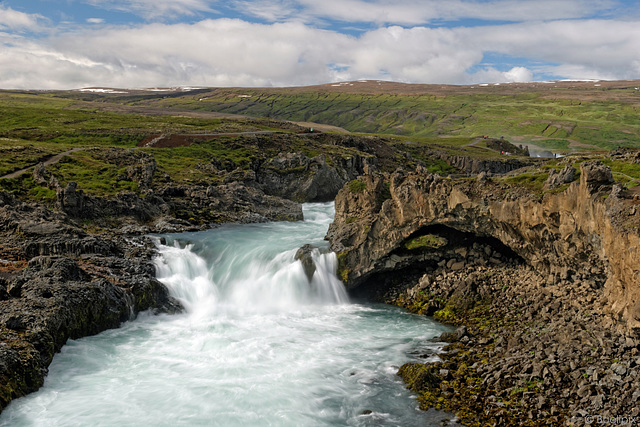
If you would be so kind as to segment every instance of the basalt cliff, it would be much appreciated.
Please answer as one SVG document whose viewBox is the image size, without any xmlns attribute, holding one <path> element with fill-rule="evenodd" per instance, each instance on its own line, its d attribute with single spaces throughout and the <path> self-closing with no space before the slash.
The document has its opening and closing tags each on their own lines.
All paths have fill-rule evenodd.
<svg viewBox="0 0 640 427">
<path fill-rule="evenodd" d="M 466 234 L 476 241 L 499 245 L 545 276 L 548 283 L 585 278 L 591 281 L 593 289 L 602 289 L 608 300 L 607 310 L 621 329 L 640 332 L 640 237 L 637 227 L 625 227 L 624 222 L 639 214 L 636 207 L 640 202 L 626 199 L 615 186 L 610 170 L 601 163 L 582 163 L 580 178 L 561 193 L 548 193 L 542 196 L 518 193 L 518 189 L 501 187 L 499 183 L 490 179 L 451 180 L 427 173 L 395 171 L 386 182 L 381 176 L 365 176 L 360 178 L 361 185 L 344 186 L 336 199 L 336 217 L 327 235 L 333 250 L 340 254 L 347 286 L 364 292 L 377 275 L 435 261 L 425 253 L 413 254 L 404 244 L 429 235 L 442 235 L 445 239 Z M 464 258 L 460 257 L 460 268 L 464 267 Z"/>
<path fill-rule="evenodd" d="M 336 199 L 336 217 L 327 234 L 332 249 L 338 253 L 340 274 L 352 294 L 398 304 L 411 310 L 461 327 L 455 333 L 440 338 L 451 343 L 436 363 L 409 363 L 398 371 L 410 388 L 418 393 L 422 408 L 434 407 L 455 412 L 465 425 L 585 425 L 593 414 L 639 416 L 635 403 L 640 396 L 635 386 L 640 372 L 640 195 L 615 183 L 610 169 L 598 161 L 583 161 L 578 172 L 568 158 L 562 171 L 549 170 L 544 192 L 526 191 L 523 186 L 508 184 L 508 178 L 479 175 L 473 178 L 451 179 L 432 175 L 423 170 L 363 176 L 343 187 Z"/>
</svg>

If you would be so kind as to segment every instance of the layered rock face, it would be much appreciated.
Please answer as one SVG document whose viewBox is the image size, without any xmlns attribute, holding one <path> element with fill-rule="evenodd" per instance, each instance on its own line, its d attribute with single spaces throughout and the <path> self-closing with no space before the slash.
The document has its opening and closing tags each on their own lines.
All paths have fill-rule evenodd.
<svg viewBox="0 0 640 427">
<path fill-rule="evenodd" d="M 154 253 L 154 245 L 146 238 L 125 238 L 115 234 L 102 236 L 90 235 L 76 226 L 66 214 L 53 212 L 43 207 L 19 202 L 7 193 L 0 193 L 0 254 L 0 333 L 2 337 L 0 348 L 0 410 L 15 398 L 36 390 L 42 385 L 52 358 L 68 340 L 94 334 L 109 328 L 116 328 L 123 322 L 134 318 L 138 312 L 151 309 L 164 312 L 174 312 L 181 309 L 179 304 L 170 297 L 165 286 L 155 279 L 155 270 L 151 260 Z"/>
<path fill-rule="evenodd" d="M 339 253 L 341 272 L 348 287 L 365 292 L 377 275 L 427 261 L 424 254 L 415 255 L 406 250 L 405 244 L 421 236 L 440 235 L 447 237 L 447 229 L 473 234 L 478 239 L 495 238 L 545 277 L 550 284 L 564 280 L 587 281 L 593 289 L 602 289 L 608 300 L 607 310 L 621 328 L 631 331 L 640 328 L 640 241 L 637 228 L 625 228 L 624 221 L 635 210 L 614 186 L 610 170 L 599 163 L 584 163 L 581 168 L 580 181 L 572 183 L 565 191 L 540 197 L 519 193 L 516 189 L 502 186 L 492 180 L 449 180 L 422 172 L 411 173 L 395 172 L 385 184 L 383 177 L 367 176 L 359 178 L 360 186 L 345 186 L 336 197 L 336 218 L 327 235 L 333 250 Z"/>
<path fill-rule="evenodd" d="M 256 180 L 260 188 L 267 194 L 304 202 L 324 202 L 332 200 L 344 184 L 362 174 L 367 166 L 375 163 L 376 157 L 364 157 L 357 154 L 350 158 L 334 157 L 330 159 L 331 165 L 328 164 L 324 154 L 311 158 L 301 153 L 281 153 L 280 155 L 262 164 L 256 173 Z"/>
<path fill-rule="evenodd" d="M 395 304 L 414 312 L 433 316 L 437 320 L 461 326 L 456 332 L 439 338 L 451 343 L 435 362 L 405 364 L 398 372 L 410 389 L 417 393 L 421 409 L 435 408 L 455 413 L 464 425 L 588 425 L 591 414 L 640 416 L 637 387 L 640 346 L 638 307 L 640 279 L 638 196 L 614 183 L 610 169 L 599 163 L 582 163 L 579 181 L 566 185 L 574 173 L 570 165 L 560 173 L 550 172 L 545 195 L 534 194 L 500 178 L 445 179 L 419 171 L 415 173 L 396 172 L 389 177 L 363 176 L 343 187 L 336 200 L 336 218 L 327 235 L 333 250 L 338 252 L 339 272 L 352 293 Z"/>
</svg>

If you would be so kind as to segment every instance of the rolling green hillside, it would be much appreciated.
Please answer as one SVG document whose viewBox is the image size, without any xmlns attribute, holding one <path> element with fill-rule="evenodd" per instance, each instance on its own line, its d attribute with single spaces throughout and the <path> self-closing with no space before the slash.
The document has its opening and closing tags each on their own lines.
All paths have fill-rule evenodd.
<svg viewBox="0 0 640 427">
<path fill-rule="evenodd" d="M 493 137 L 503 136 L 515 143 L 528 143 L 556 150 L 610 150 L 619 146 L 634 147 L 640 146 L 640 99 L 639 82 L 626 82 L 531 84 L 456 86 L 405 85 L 383 82 L 340 85 L 328 85 L 300 88 L 252 89 L 248 88 L 202 89 L 190 92 L 155 93 L 136 91 L 123 95 L 84 94 L 73 93 L 65 95 L 74 98 L 165 110 L 187 110 L 201 112 L 212 112 L 327 124 L 355 132 L 432 137 L 451 136 L 472 137 L 482 135 Z"/>
</svg>

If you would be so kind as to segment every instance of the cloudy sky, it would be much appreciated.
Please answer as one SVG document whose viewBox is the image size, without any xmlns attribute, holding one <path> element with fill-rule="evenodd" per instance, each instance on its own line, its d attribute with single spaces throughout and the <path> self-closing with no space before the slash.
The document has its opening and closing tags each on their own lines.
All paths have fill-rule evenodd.
<svg viewBox="0 0 640 427">
<path fill-rule="evenodd" d="M 416 83 L 440 83 L 461 84 L 558 79 L 640 79 L 640 0 L 0 0 L 0 89 L 67 89 L 95 86 L 127 88 L 185 86 L 294 86 L 362 79 L 377 79 Z"/>
</svg>

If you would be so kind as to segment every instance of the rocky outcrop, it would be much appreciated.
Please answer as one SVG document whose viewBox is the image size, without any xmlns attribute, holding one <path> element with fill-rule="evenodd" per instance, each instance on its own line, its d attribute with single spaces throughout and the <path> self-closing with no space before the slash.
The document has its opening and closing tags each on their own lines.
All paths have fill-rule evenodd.
<svg viewBox="0 0 640 427">
<path fill-rule="evenodd" d="M 144 190 L 151 188 L 154 175 L 157 170 L 157 165 L 155 159 L 146 153 L 141 153 L 146 155 L 140 157 L 135 165 L 129 166 L 127 169 L 127 179 L 138 183 L 139 187 Z"/>
<path fill-rule="evenodd" d="M 398 373 L 417 394 L 422 409 L 435 408 L 457 413 L 464 425 L 589 425 L 589 414 L 639 414 L 634 383 L 637 379 L 640 350 L 639 316 L 640 268 L 638 198 L 612 181 L 611 171 L 600 162 L 586 162 L 581 165 L 580 181 L 571 183 L 565 191 L 534 194 L 498 179 L 450 180 L 423 173 L 396 172 L 389 177 L 367 176 L 343 188 L 336 200 L 336 219 L 327 236 L 338 255 L 340 273 L 352 293 L 403 306 L 413 312 L 434 316 L 435 320 L 464 326 L 440 339 L 451 343 L 436 362 L 405 364 Z M 554 172 L 548 182 L 558 182 Z M 572 173 L 567 167 L 561 177 Z"/>
<path fill-rule="evenodd" d="M 0 331 L 2 342 L 0 346 L 0 411 L 14 398 L 36 390 L 42 385 L 50 362 L 67 340 L 95 334 L 106 329 L 118 327 L 122 322 L 134 318 L 138 312 L 151 309 L 166 312 L 174 312 L 181 309 L 178 303 L 170 297 L 165 286 L 155 279 L 155 268 L 150 260 L 155 252 L 153 244 L 145 238 L 125 239 L 114 233 L 104 236 L 90 235 L 73 223 L 68 215 L 51 211 L 43 207 L 19 202 L 5 192 L 0 197 L 0 226 L 2 262 L 0 266 Z"/>
<path fill-rule="evenodd" d="M 575 179 L 576 170 L 572 165 L 567 165 L 558 173 L 554 168 L 550 169 L 548 178 L 543 188 L 545 190 L 549 190 L 554 189 L 562 185 L 572 183 Z"/>
<path fill-rule="evenodd" d="M 475 266 L 456 271 L 444 268 L 424 275 L 413 287 L 394 296 L 390 300 L 412 311 L 432 315 L 438 320 L 461 325 L 454 333 L 443 334 L 439 339 L 451 343 L 434 363 L 409 363 L 401 367 L 399 374 L 417 395 L 423 409 L 431 407 L 457 413 L 463 425 L 491 424 L 500 425 L 590 425 L 588 416 L 595 413 L 624 414 L 636 418 L 640 413 L 636 403 L 638 395 L 634 384 L 640 372 L 638 361 L 640 340 L 632 335 L 619 333 L 612 325 L 608 326 L 602 308 L 606 303 L 604 296 L 594 291 L 588 282 L 561 281 L 555 284 L 545 284 L 545 278 L 529 266 L 505 261 L 499 265 Z"/>
<path fill-rule="evenodd" d="M 336 199 L 336 218 L 327 235 L 332 249 L 339 253 L 343 274 L 350 288 L 366 286 L 367 280 L 374 275 L 393 270 L 403 255 L 403 245 L 410 240 L 433 233 L 434 226 L 450 229 L 473 234 L 479 238 L 495 238 L 552 282 L 568 278 L 591 280 L 595 288 L 603 288 L 609 302 L 608 310 L 613 320 L 629 331 L 640 327 L 640 316 L 637 302 L 640 298 L 640 239 L 637 229 L 623 229 L 621 222 L 627 218 L 628 204 L 637 202 L 613 197 L 604 199 L 611 193 L 611 172 L 600 163 L 587 163 L 582 165 L 580 180 L 560 194 L 546 194 L 542 198 L 533 195 L 517 197 L 509 187 L 502 187 L 498 182 L 454 181 L 427 174 L 396 172 L 388 179 L 390 199 L 379 204 L 383 178 L 368 176 L 360 179 L 363 185 L 359 193 L 345 185 Z"/>
<path fill-rule="evenodd" d="M 333 200 L 340 189 L 344 184 L 362 174 L 366 166 L 375 164 L 375 157 L 365 157 L 357 155 L 347 158 L 337 156 L 329 159 L 331 165 L 329 165 L 325 156 L 321 155 L 310 158 L 302 153 L 280 153 L 279 155 L 263 163 L 256 172 L 256 179 L 260 188 L 267 194 L 301 202 L 323 202 Z"/>
<path fill-rule="evenodd" d="M 167 186 L 156 191 L 148 190 L 140 195 L 132 192 L 122 192 L 110 197 L 99 197 L 86 195 L 82 190 L 78 190 L 75 183 L 71 182 L 63 189 L 58 190 L 57 205 L 60 210 L 75 218 L 98 221 L 110 216 L 114 221 L 153 222 L 178 219 L 183 221 L 181 229 L 193 229 L 199 226 L 208 226 L 222 222 L 235 222 L 296 221 L 302 219 L 302 209 L 298 203 L 277 197 L 265 195 L 261 190 L 238 182 L 216 186 Z M 153 225 L 144 232 L 154 231 Z M 179 231 L 179 228 L 171 231 Z"/>
<path fill-rule="evenodd" d="M 531 159 L 519 157 L 506 157 L 502 159 L 485 159 L 472 156 L 462 156 L 452 155 L 442 152 L 433 152 L 432 155 L 439 158 L 460 171 L 465 174 L 478 174 L 483 172 L 493 174 L 504 174 L 536 163 L 536 159 Z"/>
</svg>

